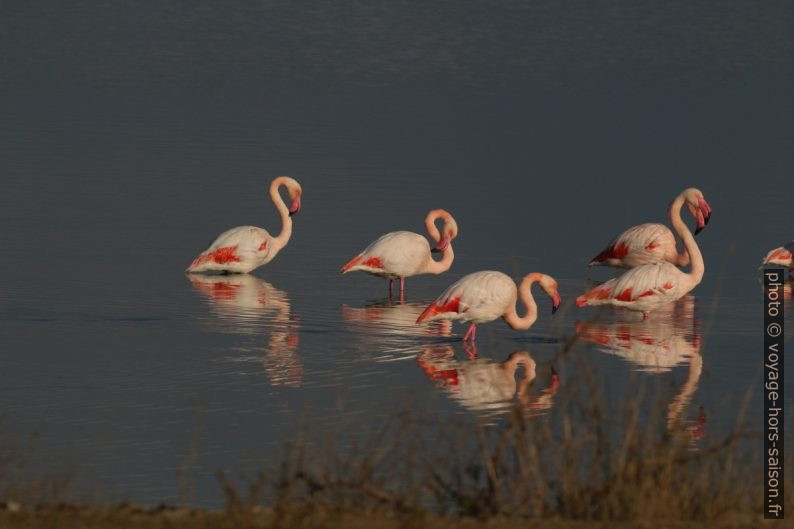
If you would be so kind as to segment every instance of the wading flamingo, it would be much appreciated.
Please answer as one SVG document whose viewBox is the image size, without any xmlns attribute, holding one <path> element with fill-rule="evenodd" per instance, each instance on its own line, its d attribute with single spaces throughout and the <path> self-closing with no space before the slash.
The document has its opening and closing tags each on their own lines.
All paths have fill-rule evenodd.
<svg viewBox="0 0 794 529">
<path fill-rule="evenodd" d="M 400 286 L 400 299 L 404 294 L 404 281 L 406 277 L 423 274 L 441 274 L 449 269 L 454 258 L 451 242 L 458 234 L 458 227 L 452 215 L 443 209 L 437 209 L 429 212 L 425 220 L 425 225 L 429 235 L 437 243 L 432 252 L 442 252 L 442 259 L 438 261 L 433 260 L 430 247 L 425 237 L 413 232 L 403 231 L 390 232 L 382 236 L 342 267 L 341 272 L 362 271 L 389 279 L 389 295 L 392 296 L 394 278 L 399 278 Z M 444 221 L 442 237 L 434 222 L 439 218 Z"/>
<path fill-rule="evenodd" d="M 270 186 L 270 197 L 282 219 L 282 230 L 278 236 L 273 237 L 264 229 L 252 226 L 240 226 L 227 230 L 217 237 L 204 252 L 197 256 L 185 272 L 192 273 L 215 271 L 227 273 L 246 273 L 271 261 L 288 242 L 292 232 L 292 221 L 290 217 L 300 211 L 302 190 L 300 184 L 291 177 L 281 176 L 274 179 Z M 281 186 L 285 186 L 292 203 L 288 209 L 279 192 Z"/>
<path fill-rule="evenodd" d="M 680 211 L 683 204 L 705 204 L 702 193 L 694 188 L 689 188 L 676 197 L 670 206 L 670 215 L 674 228 L 683 241 L 685 249 L 691 258 L 691 271 L 686 273 L 667 261 L 659 261 L 635 267 L 618 277 L 608 281 L 577 298 L 576 303 L 578 307 L 609 304 L 643 312 L 643 319 L 647 319 L 648 313 L 682 297 L 701 282 L 705 268 L 703 258 L 691 232 L 681 218 Z M 697 210 L 703 214 L 703 223 L 708 221 L 711 210 L 707 205 L 705 210 Z"/>
<path fill-rule="evenodd" d="M 511 278 L 503 273 L 495 271 L 480 271 L 465 276 L 446 289 L 417 319 L 417 323 L 439 319 L 468 321 L 472 322 L 463 338 L 465 342 L 468 338 L 473 342 L 476 338 L 476 324 L 489 322 L 501 317 L 512 328 L 518 330 L 528 330 L 537 319 L 537 306 L 531 292 L 532 285 L 537 281 L 552 300 L 552 313 L 556 312 L 560 302 L 556 280 L 547 275 L 539 273 L 531 273 L 525 276 L 518 288 Z M 519 317 L 516 311 L 516 302 L 519 295 L 527 310 L 523 317 Z"/>
<path fill-rule="evenodd" d="M 762 265 L 778 265 L 786 267 L 789 267 L 790 271 L 794 271 L 794 240 L 785 245 L 774 249 L 769 252 L 763 260 Z"/>
<path fill-rule="evenodd" d="M 678 266 L 685 266 L 690 263 L 690 257 L 685 248 L 680 254 L 677 250 L 675 236 L 669 228 L 663 224 L 655 223 L 645 223 L 628 229 L 616 237 L 607 247 L 591 260 L 588 266 L 600 265 L 627 268 L 631 268 L 658 261 L 666 261 Z M 696 203 L 687 201 L 686 205 L 690 212 L 696 220 L 695 236 L 702 230 L 709 220 L 712 210 L 701 194 Z M 669 218 L 671 225 L 675 225 L 674 214 L 680 221 L 680 207 L 677 211 L 669 208 Z M 682 196 L 689 190 L 685 190 L 678 197 Z"/>
</svg>

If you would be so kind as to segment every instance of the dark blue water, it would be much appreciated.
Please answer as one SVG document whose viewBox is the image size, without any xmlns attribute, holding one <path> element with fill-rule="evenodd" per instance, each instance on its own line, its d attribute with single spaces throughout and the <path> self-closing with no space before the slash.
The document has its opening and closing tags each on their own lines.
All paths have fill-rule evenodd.
<svg viewBox="0 0 794 529">
<path fill-rule="evenodd" d="M 0 88 L 0 249 L 0 410 L 3 436 L 15 440 L 38 434 L 31 450 L 45 471 L 75 471 L 75 496 L 102 501 L 180 502 L 216 507 L 223 500 L 214 471 L 247 472 L 276 457 L 283 444 L 305 423 L 361 430 L 405 406 L 435 406 L 448 416 L 494 421 L 500 412 L 492 397 L 505 392 L 502 364 L 525 354 L 537 364 L 537 379 L 527 403 L 545 420 L 554 420 L 554 402 L 569 392 L 582 363 L 558 358 L 561 342 L 579 332 L 583 337 L 572 352 L 594 369 L 617 410 L 635 384 L 668 384 L 677 404 L 663 404 L 690 422 L 703 406 L 710 432 L 728 431 L 749 388 L 755 387 L 746 422 L 760 425 L 761 327 L 760 258 L 792 237 L 794 85 L 789 6 L 733 2 L 714 8 L 644 2 L 557 5 L 519 2 L 369 3 L 203 3 L 170 1 L 154 7 L 130 3 L 9 4 L 0 17 L 3 64 Z M 666 206 L 681 189 L 699 187 L 715 211 L 712 221 L 698 238 L 707 272 L 694 294 L 649 325 L 613 311 L 575 308 L 572 302 L 590 283 L 614 274 L 584 266 L 613 236 L 634 223 L 666 220 Z M 481 269 L 499 269 L 516 278 L 537 270 L 558 278 L 564 309 L 552 318 L 544 297 L 539 321 L 529 332 L 514 332 L 498 321 L 480 328 L 476 362 L 459 341 L 462 325 L 418 328 L 412 323 L 427 303 L 461 275 Z M 426 211 L 440 206 L 452 212 L 460 228 L 454 266 L 445 275 L 407 279 L 405 304 L 388 303 L 385 281 L 365 275 L 339 275 L 339 268 L 380 234 L 400 228 L 420 232 Z M 270 179 L 283 173 L 299 180 L 305 192 L 290 244 L 272 263 L 243 278 L 186 278 L 182 270 L 211 239 L 229 227 L 251 223 L 278 232 L 278 218 L 266 195 Z M 513 379 L 519 390 L 528 369 L 526 361 Z M 560 372 L 558 384 L 551 383 L 551 364 Z"/>
</svg>

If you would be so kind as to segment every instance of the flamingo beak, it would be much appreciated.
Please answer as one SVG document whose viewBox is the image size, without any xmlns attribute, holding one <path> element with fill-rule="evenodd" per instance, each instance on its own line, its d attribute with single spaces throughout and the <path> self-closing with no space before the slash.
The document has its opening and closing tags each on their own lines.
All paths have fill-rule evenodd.
<svg viewBox="0 0 794 529">
<path fill-rule="evenodd" d="M 296 214 L 300 211 L 301 207 L 301 195 L 297 195 L 293 200 L 291 205 L 289 209 L 289 216 L 292 216 Z"/>
<path fill-rule="evenodd" d="M 703 197 L 698 199 L 698 206 L 704 218 L 704 225 L 708 224 L 712 213 L 712 209 L 705 200 Z"/>
<path fill-rule="evenodd" d="M 447 235 L 440 240 L 435 247 L 430 251 L 434 253 L 439 253 L 445 251 L 448 247 L 451 241 L 451 237 Z"/>
<path fill-rule="evenodd" d="M 561 301 L 559 294 L 555 291 L 552 296 L 552 314 L 556 313 L 560 305 Z"/>
<path fill-rule="evenodd" d="M 707 222 L 702 209 L 698 209 L 695 213 L 696 221 L 696 229 L 693 235 L 698 235 L 702 230 L 705 226 L 706 222 Z"/>
</svg>

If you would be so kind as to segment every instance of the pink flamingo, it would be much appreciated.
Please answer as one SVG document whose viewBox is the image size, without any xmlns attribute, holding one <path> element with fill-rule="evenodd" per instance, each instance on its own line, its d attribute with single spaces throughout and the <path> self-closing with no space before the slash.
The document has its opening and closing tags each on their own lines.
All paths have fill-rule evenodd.
<svg viewBox="0 0 794 529">
<path fill-rule="evenodd" d="M 762 266 L 767 264 L 776 265 L 787 267 L 792 271 L 794 271 L 794 240 L 785 245 L 772 250 L 767 254 L 762 263 Z"/>
<path fill-rule="evenodd" d="M 668 261 L 658 261 L 633 268 L 622 275 L 608 281 L 577 298 L 576 303 L 578 307 L 609 304 L 643 312 L 643 319 L 647 319 L 649 312 L 682 297 L 699 284 L 702 279 L 705 269 L 703 258 L 691 232 L 681 218 L 680 210 L 684 203 L 691 204 L 706 204 L 701 192 L 694 188 L 689 188 L 680 194 L 670 206 L 670 215 L 674 228 L 683 241 L 685 250 L 691 258 L 691 270 L 687 274 Z M 712 209 L 706 206 L 706 210 L 699 210 L 703 215 L 703 223 L 707 222 Z"/>
<path fill-rule="evenodd" d="M 678 266 L 686 266 L 690 261 L 690 257 L 686 250 L 677 252 L 675 236 L 667 226 L 657 223 L 645 223 L 628 229 L 616 237 L 607 247 L 591 260 L 588 266 L 600 265 L 627 268 L 631 268 L 658 261 L 666 261 Z M 689 200 L 685 203 L 690 212 L 697 221 L 695 236 L 702 230 L 709 220 L 712 210 L 701 194 L 697 200 Z M 676 216 L 680 220 L 680 207 L 676 210 L 669 208 L 669 219 L 672 226 Z M 680 198 L 690 190 L 686 190 L 677 196 Z"/>
<path fill-rule="evenodd" d="M 466 275 L 445 290 L 417 319 L 417 323 L 439 319 L 470 321 L 471 323 L 463 338 L 464 342 L 469 338 L 473 343 L 476 338 L 476 324 L 489 322 L 501 317 L 512 328 L 518 330 L 528 330 L 537 319 L 537 306 L 531 292 L 531 286 L 537 281 L 552 300 L 552 313 L 556 312 L 560 302 L 556 280 L 547 275 L 539 273 L 531 273 L 525 276 L 518 288 L 509 276 L 497 271 L 482 271 Z M 519 295 L 527 310 L 523 317 L 519 317 L 516 311 L 516 302 Z"/>
<path fill-rule="evenodd" d="M 269 194 L 282 220 L 282 230 L 278 236 L 273 237 L 264 229 L 252 226 L 240 226 L 225 231 L 214 240 L 208 248 L 197 256 L 185 272 L 191 273 L 217 271 L 228 273 L 246 273 L 271 261 L 288 242 L 292 232 L 292 221 L 290 217 L 300 211 L 302 190 L 300 184 L 292 178 L 280 175 L 271 182 Z M 285 186 L 292 202 L 288 209 L 279 192 L 280 186 Z"/>
<path fill-rule="evenodd" d="M 430 247 L 425 237 L 413 232 L 403 231 L 390 232 L 382 236 L 342 267 L 341 272 L 362 271 L 379 276 L 389 278 L 389 295 L 392 296 L 394 278 L 399 278 L 401 300 L 404 294 L 404 278 L 421 274 L 441 274 L 449 269 L 454 258 L 451 242 L 458 234 L 458 227 L 452 215 L 443 209 L 436 209 L 429 212 L 425 220 L 425 225 L 429 235 L 437 243 L 432 252 L 443 252 L 441 261 L 433 260 Z M 443 237 L 435 225 L 435 221 L 440 218 L 444 221 Z"/>
</svg>

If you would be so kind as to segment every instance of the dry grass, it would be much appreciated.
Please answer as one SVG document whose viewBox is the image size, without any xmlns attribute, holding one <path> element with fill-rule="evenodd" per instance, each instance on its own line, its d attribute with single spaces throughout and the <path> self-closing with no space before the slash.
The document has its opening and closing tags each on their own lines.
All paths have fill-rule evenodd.
<svg viewBox="0 0 794 529">
<path fill-rule="evenodd" d="M 0 527 L 148 527 L 266 528 L 449 527 L 495 528 L 532 527 L 569 528 L 586 527 L 748 527 L 762 524 L 760 460 L 752 455 L 759 442 L 756 435 L 731 432 L 693 452 L 685 429 L 664 428 L 664 405 L 651 408 L 660 411 L 647 413 L 642 396 L 629 400 L 619 418 L 611 420 L 605 413 L 603 400 L 592 388 L 582 390 L 591 397 L 558 402 L 553 412 L 559 420 L 531 415 L 524 407 L 516 407 L 496 425 L 471 426 L 471 422 L 442 422 L 431 414 L 419 417 L 405 411 L 363 436 L 307 433 L 291 445 L 279 467 L 242 480 L 219 473 L 219 482 L 228 497 L 225 510 L 217 512 L 164 507 L 149 509 L 126 505 L 107 507 L 81 507 L 44 501 L 38 507 L 0 510 Z M 9 499 L 24 488 L 4 488 Z M 789 481 L 788 509 L 792 507 Z"/>
<path fill-rule="evenodd" d="M 496 425 L 445 421 L 431 415 L 399 414 L 364 436 L 308 435 L 292 444 L 279 468 L 247 480 L 247 487 L 236 486 L 223 474 L 219 477 L 227 496 L 227 513 L 241 527 L 259 527 L 261 507 L 267 505 L 270 527 L 336 527 L 335 522 L 355 514 L 364 518 L 406 527 L 419 526 L 444 527 L 445 520 L 466 520 L 478 527 L 509 527 L 513 524 L 541 523 L 545 527 L 616 527 L 745 527 L 763 523 L 760 434 L 741 430 L 743 410 L 738 413 L 736 429 L 721 436 L 712 435 L 698 450 L 693 450 L 691 431 L 684 420 L 668 421 L 670 397 L 664 388 L 638 388 L 617 416 L 606 413 L 606 404 L 592 370 L 584 368 L 575 382 L 581 389 L 558 402 L 549 417 L 536 418 L 523 406 L 517 406 Z M 787 506 L 792 510 L 792 485 L 789 480 Z"/>
</svg>

